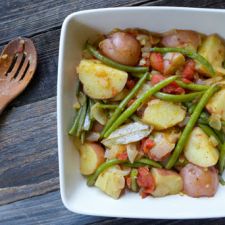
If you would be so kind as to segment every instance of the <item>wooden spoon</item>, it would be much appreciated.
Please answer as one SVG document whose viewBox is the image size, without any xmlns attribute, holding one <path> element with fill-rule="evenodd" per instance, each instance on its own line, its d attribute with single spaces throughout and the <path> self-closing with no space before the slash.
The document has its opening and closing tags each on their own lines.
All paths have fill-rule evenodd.
<svg viewBox="0 0 225 225">
<path fill-rule="evenodd" d="M 26 87 L 29 83 L 35 72 L 37 65 L 37 53 L 35 47 L 31 39 L 25 38 L 20 37 L 14 40 L 13 40 L 5 46 L 0 57 L 0 114 L 2 113 L 6 106 L 22 92 Z"/>
</svg>

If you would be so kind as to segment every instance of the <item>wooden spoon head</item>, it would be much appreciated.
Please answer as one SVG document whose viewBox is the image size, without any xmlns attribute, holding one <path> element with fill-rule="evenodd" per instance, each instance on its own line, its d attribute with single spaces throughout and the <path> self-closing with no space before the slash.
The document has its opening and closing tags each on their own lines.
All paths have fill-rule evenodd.
<svg viewBox="0 0 225 225">
<path fill-rule="evenodd" d="M 13 40 L 6 45 L 1 54 L 0 59 L 0 113 L 2 108 L 4 108 L 3 105 L 6 105 L 23 91 L 29 83 L 33 76 L 35 72 L 37 65 L 37 53 L 34 45 L 31 39 L 19 37 Z"/>
</svg>

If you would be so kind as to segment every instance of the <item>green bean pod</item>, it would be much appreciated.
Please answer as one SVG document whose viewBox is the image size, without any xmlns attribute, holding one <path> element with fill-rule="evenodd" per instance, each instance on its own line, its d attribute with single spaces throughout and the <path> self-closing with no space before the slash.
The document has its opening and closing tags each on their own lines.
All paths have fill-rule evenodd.
<svg viewBox="0 0 225 225">
<path fill-rule="evenodd" d="M 106 109 L 115 109 L 119 106 L 116 105 L 104 104 L 102 104 L 100 103 L 98 106 L 99 108 Z"/>
<path fill-rule="evenodd" d="M 147 158 L 144 158 L 140 159 L 134 162 L 139 163 L 143 163 L 143 164 L 157 168 L 162 168 L 162 165 L 159 163 L 153 160 Z"/>
<path fill-rule="evenodd" d="M 123 112 L 112 125 L 105 133 L 104 136 L 106 138 L 118 127 L 128 119 L 141 105 L 142 104 L 152 95 L 159 91 L 161 89 L 177 79 L 177 76 L 172 76 L 158 83 L 152 87 L 144 93 L 137 99 L 134 102 L 134 103 Z"/>
<path fill-rule="evenodd" d="M 173 152 L 166 165 L 167 170 L 168 169 L 171 169 L 174 165 L 182 152 L 183 148 L 187 141 L 189 136 L 199 117 L 204 107 L 207 103 L 209 99 L 215 92 L 219 90 L 219 87 L 215 85 L 216 86 L 211 86 L 204 94 L 201 98 L 196 107 L 183 131 Z"/>
<path fill-rule="evenodd" d="M 219 171 L 222 176 L 223 170 L 224 172 L 225 162 L 225 143 L 223 143 L 221 147 L 219 158 L 219 162 L 218 163 L 219 167 Z"/>
<path fill-rule="evenodd" d="M 197 61 L 205 67 L 209 72 L 212 77 L 215 76 L 215 72 L 213 67 L 212 66 L 204 57 L 197 53 L 186 49 L 180 48 L 164 48 L 154 47 L 153 49 L 152 47 L 150 51 L 155 52 L 165 53 L 172 52 L 178 52 L 191 58 Z"/>
<path fill-rule="evenodd" d="M 210 87 L 206 85 L 201 85 L 193 83 L 186 83 L 180 80 L 177 80 L 176 83 L 181 87 L 189 90 L 196 91 L 204 91 L 208 89 Z"/>
<path fill-rule="evenodd" d="M 131 182 L 131 189 L 133 192 L 137 192 L 138 191 L 137 178 L 138 174 L 138 170 L 136 169 L 132 169 L 130 174 Z"/>
<path fill-rule="evenodd" d="M 217 135 L 212 128 L 206 125 L 202 124 L 198 124 L 198 125 L 209 137 L 211 136 L 215 138 L 218 143 L 218 147 L 221 148 L 222 144 L 222 143 Z"/>
<path fill-rule="evenodd" d="M 104 136 L 106 132 L 112 125 L 121 113 L 125 108 L 128 103 L 135 95 L 141 87 L 142 85 L 145 81 L 148 75 L 148 72 L 146 72 L 142 77 L 136 84 L 129 94 L 123 99 L 115 110 L 106 124 L 103 129 L 100 135 L 100 139 L 102 139 Z"/>
<path fill-rule="evenodd" d="M 137 67 L 127 66 L 116 62 L 106 57 L 101 54 L 92 46 L 88 43 L 86 45 L 87 50 L 91 53 L 90 54 L 105 64 L 114 68 L 124 71 L 129 72 L 140 73 L 144 73 L 148 71 L 148 67 Z"/>
<path fill-rule="evenodd" d="M 94 185 L 97 178 L 102 172 L 111 167 L 115 165 L 117 165 L 128 161 L 126 160 L 113 159 L 108 161 L 107 161 L 101 164 L 92 175 L 88 176 L 87 183 L 88 186 L 92 186 Z"/>
<path fill-rule="evenodd" d="M 76 134 L 77 137 L 80 137 L 81 133 L 83 129 L 83 126 L 85 119 L 87 111 L 87 106 L 88 104 L 86 94 L 85 96 L 84 103 L 81 108 L 81 114 L 78 122 Z"/>
<path fill-rule="evenodd" d="M 161 92 L 158 92 L 154 94 L 154 96 L 162 100 L 176 102 L 184 102 L 191 101 L 197 97 L 201 96 L 204 92 L 198 92 L 187 94 L 183 94 L 177 95 L 169 94 Z"/>
<path fill-rule="evenodd" d="M 152 160 L 145 158 L 141 158 L 143 159 L 138 160 L 133 163 L 131 163 L 127 160 L 125 160 L 113 159 L 105 162 L 100 165 L 92 175 L 88 176 L 87 183 L 88 186 L 93 186 L 98 176 L 107 169 L 115 165 L 122 164 L 125 166 L 131 167 L 135 167 L 150 166 L 158 168 L 162 168 L 161 164 L 158 163 Z"/>
<path fill-rule="evenodd" d="M 79 123 L 80 118 L 82 111 L 81 113 L 82 109 L 81 111 L 82 108 L 80 108 L 76 113 L 73 125 L 72 126 L 72 127 L 69 132 L 69 135 L 75 136 L 77 131 L 78 125 L 78 121 Z"/>
</svg>

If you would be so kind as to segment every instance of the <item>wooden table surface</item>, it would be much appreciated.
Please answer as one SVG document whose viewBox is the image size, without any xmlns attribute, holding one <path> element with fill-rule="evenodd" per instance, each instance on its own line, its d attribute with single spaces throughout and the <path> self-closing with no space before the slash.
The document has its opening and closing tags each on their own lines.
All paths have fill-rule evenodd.
<svg viewBox="0 0 225 225">
<path fill-rule="evenodd" d="M 219 0 L 124 0 L 41 0 L 0 0 L 0 50 L 12 39 L 18 36 L 24 36 L 32 38 L 37 48 L 39 61 L 37 71 L 31 83 L 21 96 L 20 96 L 9 106 L 0 119 L 0 224 L 8 225 L 15 224 L 57 224 L 61 225 L 72 224 L 130 224 L 134 225 L 141 224 L 155 225 L 172 224 L 184 225 L 201 224 L 214 225 L 225 224 L 225 218 L 205 220 L 146 220 L 114 218 L 94 217 L 75 214 L 68 211 L 62 204 L 59 191 L 57 147 L 56 122 L 56 94 L 57 72 L 58 50 L 61 25 L 65 17 L 69 14 L 76 11 L 87 9 L 106 7 L 133 6 L 181 6 L 192 7 L 225 8 L 225 0 Z"/>
</svg>

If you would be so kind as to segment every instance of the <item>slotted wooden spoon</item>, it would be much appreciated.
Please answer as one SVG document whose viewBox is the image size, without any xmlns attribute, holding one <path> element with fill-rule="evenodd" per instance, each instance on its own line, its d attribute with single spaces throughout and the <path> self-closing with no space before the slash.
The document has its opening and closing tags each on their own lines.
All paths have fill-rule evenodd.
<svg viewBox="0 0 225 225">
<path fill-rule="evenodd" d="M 26 87 L 29 83 L 35 72 L 37 65 L 37 53 L 35 47 L 31 39 L 19 37 L 6 45 L 1 54 L 0 59 L 0 114 L 2 113 L 6 106 L 22 92 Z"/>
</svg>

